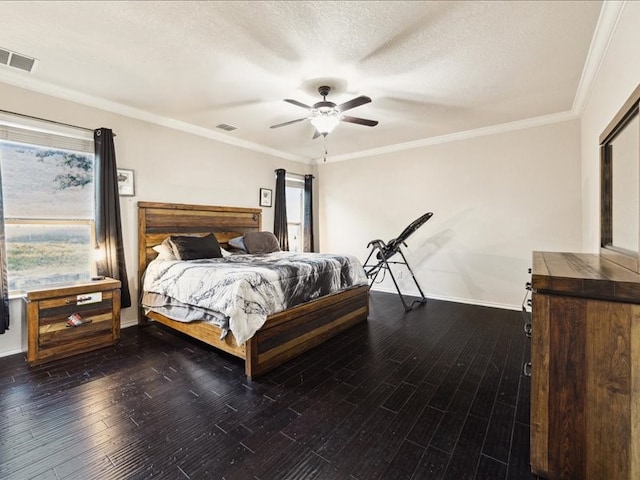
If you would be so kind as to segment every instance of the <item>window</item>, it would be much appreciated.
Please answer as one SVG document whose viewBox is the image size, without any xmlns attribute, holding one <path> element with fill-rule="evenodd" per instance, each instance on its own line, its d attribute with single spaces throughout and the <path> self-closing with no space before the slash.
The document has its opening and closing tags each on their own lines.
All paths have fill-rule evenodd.
<svg viewBox="0 0 640 480">
<path fill-rule="evenodd" d="M 298 175 L 292 174 L 286 174 L 286 180 L 285 187 L 286 193 L 287 225 L 288 231 L 289 251 L 294 252 L 303 252 L 303 218 L 304 210 L 303 206 L 304 200 L 304 178 Z"/>
<path fill-rule="evenodd" d="M 91 132 L 78 131 L 43 122 L 5 114 L 0 114 L 0 164 L 2 180 L 9 291 L 14 291 L 60 283 L 88 280 L 93 270 L 94 222 L 94 157 L 93 136 Z"/>
</svg>

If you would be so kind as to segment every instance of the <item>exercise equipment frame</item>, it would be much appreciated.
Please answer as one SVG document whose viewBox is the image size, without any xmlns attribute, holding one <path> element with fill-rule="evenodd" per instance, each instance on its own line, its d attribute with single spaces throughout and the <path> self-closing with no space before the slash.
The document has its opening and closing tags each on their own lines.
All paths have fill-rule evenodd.
<svg viewBox="0 0 640 480">
<path fill-rule="evenodd" d="M 433 216 L 433 212 L 428 212 L 417 219 L 404 229 L 402 233 L 396 238 L 390 240 L 386 243 L 379 239 L 372 240 L 368 243 L 367 248 L 372 248 L 364 264 L 365 273 L 373 285 L 381 271 L 388 272 L 391 277 L 398 294 L 406 312 L 410 311 L 416 306 L 422 305 L 426 304 L 427 300 L 401 248 L 402 245 L 407 246 L 406 239 L 425 223 Z M 408 304 L 401 291 L 391 268 L 391 264 L 400 265 L 404 265 L 407 269 L 420 294 L 420 298 Z M 389 260 L 397 254 L 399 254 L 402 260 Z M 375 253 L 374 263 L 370 263 Z"/>
</svg>

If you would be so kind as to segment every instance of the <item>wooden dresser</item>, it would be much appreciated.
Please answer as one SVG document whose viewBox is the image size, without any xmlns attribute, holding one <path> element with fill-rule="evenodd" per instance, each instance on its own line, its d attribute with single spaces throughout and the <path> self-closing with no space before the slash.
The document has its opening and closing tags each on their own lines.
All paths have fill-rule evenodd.
<svg viewBox="0 0 640 480">
<path fill-rule="evenodd" d="M 622 267 L 596 254 L 534 252 L 532 274 L 531 415 L 531 465 L 533 473 L 549 479 L 594 480 L 640 480 L 640 275 Z"/>
<path fill-rule="evenodd" d="M 115 344 L 119 338 L 120 330 L 120 281 L 108 278 L 105 279 L 31 291 L 24 296 L 26 312 L 28 338 L 27 361 L 33 365 Z M 68 326 L 69 317 L 75 314 L 80 319 L 77 326 Z"/>
</svg>

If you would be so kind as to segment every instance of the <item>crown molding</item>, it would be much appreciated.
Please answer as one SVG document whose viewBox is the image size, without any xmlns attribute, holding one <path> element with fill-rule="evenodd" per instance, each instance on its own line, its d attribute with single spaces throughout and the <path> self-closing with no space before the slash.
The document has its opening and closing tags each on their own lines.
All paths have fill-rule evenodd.
<svg viewBox="0 0 640 480">
<path fill-rule="evenodd" d="M 579 117 L 583 112 L 611 41 L 616 29 L 623 10 L 627 2 L 623 1 L 604 1 L 591 43 L 577 90 L 572 109 Z"/>
<path fill-rule="evenodd" d="M 423 147 L 459 141 L 479 137 L 503 133 L 573 120 L 579 117 L 572 111 L 567 111 L 559 113 L 491 126 L 434 137 L 427 138 L 415 141 L 381 147 L 343 155 L 329 156 L 326 157 L 326 162 L 333 162 L 342 161 L 415 149 Z M 320 159 L 315 159 L 316 163 L 324 162 L 324 156 Z"/>
<path fill-rule="evenodd" d="M 602 7 L 587 56 L 572 108 L 570 111 L 514 122 L 440 136 L 358 152 L 343 155 L 329 156 L 315 159 L 315 163 L 341 161 L 414 149 L 426 146 L 458 141 L 471 138 L 502 133 L 510 131 L 566 121 L 580 118 L 587 102 L 593 85 L 596 79 L 627 0 L 618 1 L 614 0 L 604 0 Z"/>
<path fill-rule="evenodd" d="M 310 159 L 294 155 L 259 144 L 239 139 L 215 132 L 209 129 L 155 114 L 112 101 L 49 84 L 24 75 L 18 75 L 0 70 L 0 82 L 65 100 L 154 124 L 207 138 L 249 150 L 285 159 L 307 164 L 312 163 Z"/>
</svg>

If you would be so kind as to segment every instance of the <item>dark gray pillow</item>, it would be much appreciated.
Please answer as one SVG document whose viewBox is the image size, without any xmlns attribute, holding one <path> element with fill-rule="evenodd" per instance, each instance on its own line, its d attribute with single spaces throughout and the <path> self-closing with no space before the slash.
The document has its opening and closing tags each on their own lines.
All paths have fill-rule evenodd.
<svg viewBox="0 0 640 480">
<path fill-rule="evenodd" d="M 270 232 L 249 232 L 244 235 L 243 238 L 246 249 L 249 253 L 254 254 L 269 253 L 281 251 L 278 241 L 274 234 Z"/>
<path fill-rule="evenodd" d="M 219 244 L 213 233 L 202 237 L 194 236 L 170 236 L 169 238 L 175 255 L 178 260 L 190 260 L 212 258 L 221 258 L 222 256 Z"/>
</svg>

